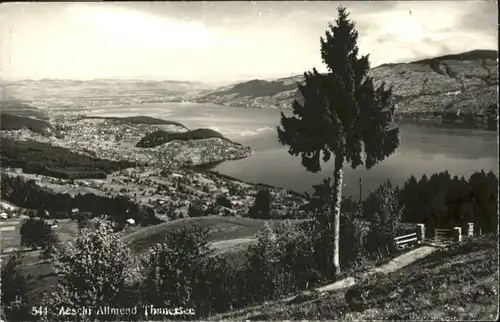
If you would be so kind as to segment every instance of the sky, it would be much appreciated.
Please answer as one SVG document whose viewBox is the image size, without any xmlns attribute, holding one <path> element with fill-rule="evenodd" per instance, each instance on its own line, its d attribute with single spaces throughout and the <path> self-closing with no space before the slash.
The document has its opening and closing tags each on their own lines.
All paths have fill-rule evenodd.
<svg viewBox="0 0 500 322">
<path fill-rule="evenodd" d="M 328 28 L 328 22 L 335 22 L 338 5 L 344 5 L 350 13 L 359 31 L 360 54 L 370 53 L 372 67 L 385 63 L 406 62 L 423 58 L 478 49 L 498 49 L 498 11 L 496 1 L 465 1 L 388 1 L 308 2 L 302 1 L 250 2 L 200 2 L 28 3 L 0 3 L 0 69 L 4 80 L 53 78 L 72 79 L 118 78 L 200 81 L 210 83 L 221 83 L 260 78 L 277 78 L 300 74 L 315 67 L 321 71 L 325 71 L 320 56 L 320 39 Z"/>
</svg>

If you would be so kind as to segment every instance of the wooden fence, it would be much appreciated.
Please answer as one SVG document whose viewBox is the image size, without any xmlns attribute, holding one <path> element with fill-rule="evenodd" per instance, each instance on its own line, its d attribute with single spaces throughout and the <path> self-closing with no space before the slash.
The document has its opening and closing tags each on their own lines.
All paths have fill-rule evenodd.
<svg viewBox="0 0 500 322">
<path fill-rule="evenodd" d="M 397 249 L 403 249 L 417 245 L 423 243 L 425 239 L 425 225 L 423 224 L 416 224 L 416 230 L 413 232 L 405 235 L 399 236 L 394 238 L 394 243 Z"/>
<path fill-rule="evenodd" d="M 453 240 L 453 230 L 451 229 L 436 229 L 438 228 L 434 229 L 434 242 L 436 243 L 447 244 L 452 242 Z"/>
<path fill-rule="evenodd" d="M 396 237 L 395 236 L 394 241 L 397 249 L 404 249 L 417 244 L 419 243 L 419 240 L 416 232 L 405 235 Z"/>
<path fill-rule="evenodd" d="M 458 226 L 451 229 L 445 229 L 437 228 L 433 229 L 434 234 L 431 239 L 426 239 L 426 228 L 424 224 L 416 224 L 417 228 L 415 232 L 410 233 L 400 236 L 394 238 L 394 243 L 397 249 L 403 249 L 421 244 L 428 243 L 438 245 L 447 245 L 456 242 L 461 242 L 463 238 L 462 231 L 464 231 L 467 237 L 473 237 L 474 233 L 474 223 L 467 223 L 467 226 L 462 227 Z"/>
</svg>

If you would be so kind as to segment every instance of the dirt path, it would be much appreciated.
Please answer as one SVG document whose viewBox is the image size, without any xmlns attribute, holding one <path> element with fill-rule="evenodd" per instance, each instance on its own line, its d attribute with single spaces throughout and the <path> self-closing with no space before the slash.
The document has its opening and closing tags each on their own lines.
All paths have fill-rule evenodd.
<svg viewBox="0 0 500 322">
<path fill-rule="evenodd" d="M 255 243 L 257 240 L 254 238 L 235 238 L 237 239 L 225 240 L 219 241 L 211 243 L 211 247 L 220 253 L 239 250 L 240 249 L 248 247 L 251 244 Z"/>
<path fill-rule="evenodd" d="M 379 267 L 375 267 L 373 271 L 375 273 L 380 273 L 387 274 L 398 270 L 418 260 L 427 256 L 438 249 L 437 247 L 427 246 L 422 246 L 402 255 L 395 258 L 388 263 Z"/>
<path fill-rule="evenodd" d="M 386 264 L 375 268 L 362 275 L 365 276 L 371 275 L 377 273 L 387 274 L 398 270 L 418 260 L 427 256 L 438 249 L 437 247 L 426 246 L 422 246 L 417 248 L 395 258 Z M 319 293 L 325 292 L 329 292 L 346 288 L 350 287 L 356 284 L 356 280 L 352 277 L 349 277 L 342 280 L 336 282 L 316 289 Z"/>
</svg>

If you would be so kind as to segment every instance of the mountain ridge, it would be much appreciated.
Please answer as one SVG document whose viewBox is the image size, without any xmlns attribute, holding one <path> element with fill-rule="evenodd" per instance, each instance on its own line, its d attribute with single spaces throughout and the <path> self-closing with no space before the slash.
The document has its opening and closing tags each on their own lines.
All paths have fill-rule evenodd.
<svg viewBox="0 0 500 322">
<path fill-rule="evenodd" d="M 427 118 L 447 122 L 469 123 L 483 126 L 492 127 L 492 118 L 497 108 L 498 62 L 498 52 L 494 50 L 473 50 L 473 51 L 428 58 L 406 63 L 383 64 L 370 69 L 368 73 L 374 80 L 376 87 L 384 81 L 388 85 L 393 85 L 397 114 L 401 117 L 420 120 Z M 301 74 L 272 80 L 265 80 L 255 79 L 240 83 L 218 88 L 213 91 L 205 92 L 190 99 L 201 103 L 208 102 L 227 106 L 269 108 L 290 108 L 294 99 L 301 97 L 297 88 L 297 83 L 302 83 L 304 78 Z"/>
</svg>

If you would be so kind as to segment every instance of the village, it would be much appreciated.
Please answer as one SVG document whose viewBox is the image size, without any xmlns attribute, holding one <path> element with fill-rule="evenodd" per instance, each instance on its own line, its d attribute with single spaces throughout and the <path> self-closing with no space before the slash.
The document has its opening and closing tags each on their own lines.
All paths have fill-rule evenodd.
<svg viewBox="0 0 500 322">
<path fill-rule="evenodd" d="M 158 219 L 187 218 L 190 205 L 195 204 L 205 210 L 215 205 L 217 198 L 223 196 L 232 204 L 224 206 L 217 205 L 216 214 L 231 216 L 246 216 L 255 199 L 255 195 L 261 187 L 221 177 L 217 173 L 201 170 L 196 166 L 249 157 L 253 152 L 250 147 L 219 138 L 212 138 L 193 140 L 174 140 L 152 148 L 142 148 L 136 147 L 137 142 L 146 134 L 160 130 L 172 133 L 181 133 L 190 130 L 179 123 L 166 121 L 162 124 L 146 124 L 138 122 L 125 122 L 119 119 L 97 118 L 89 118 L 63 112 L 51 119 L 52 127 L 47 129 L 47 133 L 37 133 L 25 128 L 18 130 L 2 131 L 2 137 L 18 140 L 32 140 L 69 149 L 74 152 L 96 158 L 118 161 L 124 160 L 134 162 L 139 166 L 107 174 L 105 179 L 68 180 L 36 174 L 24 173 L 21 169 L 2 167 L 2 173 L 35 181 L 40 186 L 48 189 L 52 192 L 73 195 L 90 193 L 103 196 L 125 196 L 136 203 L 149 206 L 154 209 Z M 277 218 L 288 216 L 300 216 L 305 214 L 301 209 L 305 202 L 303 198 L 297 194 L 278 188 L 266 187 L 272 195 L 273 215 Z"/>
<path fill-rule="evenodd" d="M 47 129 L 48 135 L 36 133 L 26 129 L 7 131 L 2 131 L 2 137 L 18 140 L 32 140 L 47 143 L 56 146 L 67 148 L 74 152 L 109 160 L 118 161 L 124 160 L 134 162 L 152 164 L 160 162 L 167 156 L 169 160 L 173 158 L 176 163 L 183 164 L 196 165 L 245 158 L 253 153 L 250 147 L 246 147 L 218 138 L 210 138 L 197 140 L 179 141 L 172 141 L 157 147 L 147 149 L 136 147 L 137 142 L 147 134 L 155 131 L 162 130 L 172 133 L 179 133 L 188 131 L 188 129 L 180 124 L 146 124 L 136 123 L 132 124 L 115 120 L 83 118 L 79 116 L 65 114 L 56 116 L 53 120 L 55 130 Z"/>
<path fill-rule="evenodd" d="M 122 170 L 107 176 L 105 180 L 90 179 L 80 180 L 66 180 L 41 175 L 24 173 L 19 169 L 4 169 L 3 172 L 11 176 L 19 176 L 27 180 L 33 180 L 41 187 L 48 189 L 54 193 L 62 193 L 74 196 L 79 194 L 92 193 L 99 195 L 111 197 L 116 196 L 125 196 L 136 203 L 151 206 L 155 211 L 156 216 L 163 220 L 172 219 L 172 212 L 176 213 L 175 218 L 185 218 L 189 216 L 188 210 L 191 204 L 199 205 L 204 211 L 215 204 L 217 198 L 224 196 L 232 204 L 228 207 L 219 205 L 217 214 L 221 215 L 242 217 L 247 216 L 249 209 L 253 205 L 257 191 L 263 187 L 225 178 L 221 178 L 215 173 L 179 168 L 167 171 L 157 167 L 139 167 Z M 283 189 L 265 187 L 270 191 L 272 198 L 272 214 L 276 219 L 293 216 L 297 218 L 306 214 L 302 207 L 306 203 L 305 199 L 297 194 Z"/>
</svg>

